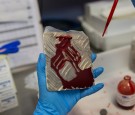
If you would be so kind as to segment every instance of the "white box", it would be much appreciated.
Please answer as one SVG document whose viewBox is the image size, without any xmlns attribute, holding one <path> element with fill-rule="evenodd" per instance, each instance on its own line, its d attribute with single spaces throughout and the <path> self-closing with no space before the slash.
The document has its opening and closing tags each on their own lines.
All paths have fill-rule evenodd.
<svg viewBox="0 0 135 115">
<path fill-rule="evenodd" d="M 128 30 L 132 25 L 135 25 L 135 10 L 131 2 L 132 1 L 126 0 L 121 0 L 123 1 L 119 1 L 119 2 L 114 13 L 112 20 L 106 32 L 106 36 L 107 34 L 111 34 L 116 33 L 116 34 L 122 31 L 124 32 Z M 100 1 L 102 2 L 97 2 L 89 3 L 85 5 L 85 9 L 84 20 L 94 27 L 97 30 L 102 33 L 103 33 L 106 22 L 112 6 L 113 4 L 113 2 L 107 1 Z"/>
<path fill-rule="evenodd" d="M 87 35 L 89 36 L 91 44 L 96 48 L 99 49 L 104 50 L 108 50 L 116 48 L 123 46 L 128 45 L 130 44 L 132 40 L 135 35 L 135 29 L 131 28 L 128 28 L 128 30 L 123 32 L 115 33 L 111 34 L 107 34 L 103 37 L 102 38 L 102 33 L 101 33 L 95 29 L 89 24 L 81 18 L 80 19 L 81 23 L 84 30 Z"/>
<path fill-rule="evenodd" d="M 10 92 L 5 92 L 5 95 L 1 97 L 0 98 L 0 112 L 3 112 L 10 109 L 17 107 L 18 105 L 17 95 L 16 94 L 9 91 Z"/>
</svg>

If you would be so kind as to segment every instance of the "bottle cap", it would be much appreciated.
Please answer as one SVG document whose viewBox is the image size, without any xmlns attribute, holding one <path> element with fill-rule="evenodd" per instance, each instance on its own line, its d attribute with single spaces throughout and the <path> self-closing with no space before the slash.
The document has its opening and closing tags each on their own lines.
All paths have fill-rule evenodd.
<svg viewBox="0 0 135 115">
<path fill-rule="evenodd" d="M 131 76 L 127 75 L 124 77 L 124 80 L 131 80 Z"/>
</svg>

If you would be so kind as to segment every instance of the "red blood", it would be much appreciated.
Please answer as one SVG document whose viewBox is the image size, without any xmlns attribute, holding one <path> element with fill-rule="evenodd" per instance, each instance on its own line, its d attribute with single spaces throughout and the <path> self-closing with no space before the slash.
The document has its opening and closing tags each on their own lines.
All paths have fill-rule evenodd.
<svg viewBox="0 0 135 115">
<path fill-rule="evenodd" d="M 83 88 L 92 86 L 94 81 L 92 73 L 91 68 L 86 69 L 82 70 L 80 69 L 78 65 L 81 61 L 81 56 L 79 52 L 71 45 L 71 41 L 72 37 L 68 35 L 64 36 L 57 36 L 56 39 L 58 39 L 60 43 L 55 45 L 56 47 L 56 54 L 55 56 L 51 58 L 51 67 L 53 68 L 57 75 L 60 79 L 62 83 L 63 87 L 63 89 L 68 89 L 79 88 Z M 62 76 L 61 76 L 59 72 L 64 66 L 66 62 L 67 61 L 71 63 L 71 64 L 74 68 L 76 73 L 76 77 L 70 81 L 68 81 L 64 80 Z"/>
</svg>

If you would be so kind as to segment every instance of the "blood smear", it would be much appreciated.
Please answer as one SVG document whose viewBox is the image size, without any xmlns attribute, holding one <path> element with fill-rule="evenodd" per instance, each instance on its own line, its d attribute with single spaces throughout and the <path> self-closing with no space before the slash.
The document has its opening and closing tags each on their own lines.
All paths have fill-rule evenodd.
<svg viewBox="0 0 135 115">
<path fill-rule="evenodd" d="M 68 89 L 79 88 L 83 88 L 92 86 L 94 81 L 93 76 L 91 71 L 91 67 L 87 69 L 81 70 L 78 65 L 81 61 L 81 56 L 77 50 L 71 45 L 71 41 L 72 37 L 70 36 L 57 36 L 56 39 L 59 39 L 60 43 L 61 44 L 56 44 L 56 54 L 55 56 L 51 58 L 51 67 L 53 68 L 57 75 L 60 79 L 62 83 L 63 87 L 63 89 Z M 76 76 L 77 75 L 73 80 L 69 81 L 64 80 L 61 75 L 60 76 L 59 70 L 62 69 L 66 62 L 67 61 L 71 63 L 71 64 L 74 68 L 76 72 Z M 61 64 L 56 63 L 55 67 L 54 64 L 53 64 L 58 57 L 60 57 L 59 60 L 63 60 L 61 62 Z M 62 52 L 65 52 L 66 59 L 62 54 Z M 69 48 L 73 50 L 71 52 L 69 49 Z M 56 68 L 58 65 L 58 71 Z"/>
</svg>

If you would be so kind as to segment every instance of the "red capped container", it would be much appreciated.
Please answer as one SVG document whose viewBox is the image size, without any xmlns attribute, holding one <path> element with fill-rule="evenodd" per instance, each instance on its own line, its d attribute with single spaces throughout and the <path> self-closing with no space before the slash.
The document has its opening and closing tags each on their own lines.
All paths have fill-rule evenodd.
<svg viewBox="0 0 135 115">
<path fill-rule="evenodd" d="M 126 109 L 130 108 L 129 109 L 133 107 L 134 107 L 135 103 L 135 83 L 131 80 L 131 76 L 127 75 L 126 75 L 123 80 L 119 82 L 117 89 L 117 93 L 116 100 L 118 104 L 119 105 L 124 108 Z"/>
</svg>

